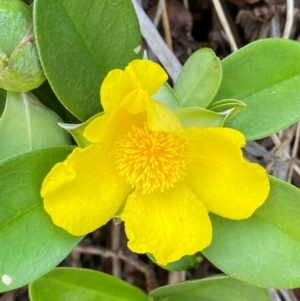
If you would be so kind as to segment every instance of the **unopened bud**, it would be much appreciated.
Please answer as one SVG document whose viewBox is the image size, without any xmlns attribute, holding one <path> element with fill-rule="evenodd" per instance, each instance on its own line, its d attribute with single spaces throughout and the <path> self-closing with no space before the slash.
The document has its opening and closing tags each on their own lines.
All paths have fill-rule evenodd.
<svg viewBox="0 0 300 301">
<path fill-rule="evenodd" d="M 25 92 L 38 87 L 46 79 L 42 69 L 34 40 L 32 18 L 32 9 L 30 7 L 20 0 L 1 0 L 0 3 L 0 88 L 10 91 L 19 92 Z"/>
</svg>

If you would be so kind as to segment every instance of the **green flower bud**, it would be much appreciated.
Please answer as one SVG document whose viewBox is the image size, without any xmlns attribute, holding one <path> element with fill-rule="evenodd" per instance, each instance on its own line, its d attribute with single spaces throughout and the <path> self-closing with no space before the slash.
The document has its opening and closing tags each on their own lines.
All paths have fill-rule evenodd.
<svg viewBox="0 0 300 301">
<path fill-rule="evenodd" d="M 45 76 L 42 69 L 34 40 L 32 18 L 32 9 L 30 7 L 20 0 L 1 0 L 0 3 L 0 88 L 10 91 L 19 92 L 25 92 L 31 90 L 40 86 L 45 79 Z"/>
</svg>

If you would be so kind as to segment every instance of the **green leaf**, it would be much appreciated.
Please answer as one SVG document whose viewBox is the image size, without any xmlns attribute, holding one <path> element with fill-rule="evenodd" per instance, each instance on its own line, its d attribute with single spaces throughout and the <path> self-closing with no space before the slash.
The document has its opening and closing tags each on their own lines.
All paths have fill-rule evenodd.
<svg viewBox="0 0 300 301">
<path fill-rule="evenodd" d="M 209 106 L 208 109 L 213 111 L 216 112 L 224 112 L 230 110 L 230 114 L 226 116 L 226 122 L 237 114 L 243 109 L 245 108 L 245 104 L 242 102 L 238 100 L 232 99 L 228 99 L 224 100 L 218 101 Z"/>
<path fill-rule="evenodd" d="M 213 214 L 210 214 L 213 225 L 214 232 L 212 244 L 202 252 L 209 260 L 221 270 L 227 274 L 248 283 L 262 287 L 285 288 L 300 287 L 300 208 L 299 204 L 300 196 L 300 190 L 291 185 L 274 178 L 270 177 L 271 190 L 269 196 L 264 205 L 259 208 L 251 217 L 245 220 L 235 221 L 219 217 Z"/>
<path fill-rule="evenodd" d="M 82 238 L 73 236 L 69 234 L 64 230 L 54 225 L 49 215 L 45 212 L 40 194 L 40 189 L 43 179 L 57 161 L 63 161 L 71 151 L 73 147 L 58 147 L 39 150 L 20 155 L 0 162 L 0 243 L 1 247 L 0 258 L 0 292 L 10 290 L 24 285 L 36 279 L 47 272 L 54 267 L 60 262 L 71 252 L 73 248 Z"/>
<path fill-rule="evenodd" d="M 193 126 L 202 127 L 222 127 L 227 117 L 232 111 L 232 109 L 227 111 L 228 112 L 223 112 L 219 113 L 197 107 L 192 107 L 194 108 L 182 108 L 174 111 L 174 112 L 179 119 L 183 127 L 185 128 Z"/>
<path fill-rule="evenodd" d="M 59 127 L 57 123 L 62 121 L 58 115 L 46 107 L 30 92 L 25 93 L 11 92 L 7 92 L 7 99 L 5 109 L 0 120 L 0 161 L 7 158 L 23 153 L 42 148 L 54 146 L 61 146 L 71 144 L 71 139 L 67 132 Z"/>
<path fill-rule="evenodd" d="M 182 107 L 199 107 L 206 108 L 210 104 L 217 92 L 221 82 L 222 76 L 222 70 L 220 60 L 210 48 L 202 48 L 191 55 L 183 67 L 174 86 L 174 90 L 180 102 Z"/>
<path fill-rule="evenodd" d="M 180 101 L 179 100 L 173 89 L 170 87 L 168 83 L 165 83 L 159 90 L 156 94 L 151 97 L 153 99 L 163 104 L 172 110 L 175 110 L 181 107 Z"/>
<path fill-rule="evenodd" d="M 300 48 L 300 44 L 294 41 L 283 39 L 268 39 L 257 41 L 248 45 L 234 53 L 222 61 L 223 73 L 223 79 L 219 90 L 214 101 L 233 98 L 241 101 L 246 104 L 246 108 L 232 119 L 225 123 L 225 126 L 231 127 L 240 131 L 246 136 L 247 140 L 253 140 L 268 136 L 289 126 L 300 118 L 300 105 L 299 96 L 300 74 L 300 62 L 299 58 Z"/>
<path fill-rule="evenodd" d="M 193 255 L 188 255 L 184 256 L 180 259 L 174 262 L 172 262 L 168 264 L 165 266 L 158 264 L 153 255 L 149 253 L 147 253 L 147 255 L 150 259 L 152 261 L 156 264 L 160 266 L 162 268 L 166 270 L 173 271 L 183 271 L 188 269 L 192 267 L 198 266 L 203 260 L 204 259 L 200 251 L 195 254 Z"/>
<path fill-rule="evenodd" d="M 41 278 L 30 284 L 29 290 L 31 301 L 70 301 L 68 300 L 77 301 L 93 300 L 102 301 L 149 301 L 148 297 L 139 289 L 117 278 L 107 274 L 90 270 L 66 268 L 59 268 L 51 271 Z"/>
<path fill-rule="evenodd" d="M 31 92 L 45 105 L 61 117 L 64 122 L 71 123 L 79 123 L 79 120 L 74 116 L 67 110 L 66 109 L 57 98 L 50 86 L 48 81 L 45 81 L 43 84 L 36 89 L 32 90 Z"/>
<path fill-rule="evenodd" d="M 221 275 L 194 281 L 188 281 L 181 283 L 166 286 L 158 288 L 150 292 L 149 296 L 155 301 L 196 301 L 194 300 L 208 301 L 269 301 L 268 292 L 264 289 L 250 285 L 224 275 Z"/>
<path fill-rule="evenodd" d="M 141 58 L 141 37 L 137 18 L 134 9 L 130 0 L 105 0 L 97 1 L 91 0 L 85 1 L 63 0 L 36 0 L 34 7 L 34 20 L 36 40 L 42 64 L 46 75 L 55 93 L 66 108 L 74 115 L 83 121 L 102 110 L 99 100 L 99 94 L 100 86 L 104 78 L 110 70 L 117 68 L 123 69 L 132 59 Z"/>
</svg>

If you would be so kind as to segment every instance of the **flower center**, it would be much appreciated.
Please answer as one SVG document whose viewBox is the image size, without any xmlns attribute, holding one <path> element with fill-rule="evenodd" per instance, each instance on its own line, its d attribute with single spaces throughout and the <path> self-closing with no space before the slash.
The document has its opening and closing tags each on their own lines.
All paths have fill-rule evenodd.
<svg viewBox="0 0 300 301">
<path fill-rule="evenodd" d="M 186 165 L 185 165 L 187 149 L 187 140 L 174 134 L 151 131 L 145 124 L 144 129 L 134 127 L 120 140 L 117 143 L 116 157 L 117 167 L 121 176 L 126 176 L 127 182 L 137 189 L 141 189 L 143 193 L 151 193 L 158 189 L 162 192 L 166 189 L 173 187 L 176 182 L 183 178 Z"/>
</svg>

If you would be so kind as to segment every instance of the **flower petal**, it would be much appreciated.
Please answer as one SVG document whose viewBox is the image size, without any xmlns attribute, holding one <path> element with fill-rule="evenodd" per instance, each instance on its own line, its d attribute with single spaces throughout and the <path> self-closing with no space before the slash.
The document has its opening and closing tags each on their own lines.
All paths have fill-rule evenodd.
<svg viewBox="0 0 300 301">
<path fill-rule="evenodd" d="M 123 109 L 132 114 L 137 114 L 146 110 L 146 104 L 150 99 L 149 95 L 144 91 L 140 89 L 136 89 L 126 96 L 123 100 L 120 106 Z"/>
<path fill-rule="evenodd" d="M 153 131 L 174 132 L 179 131 L 179 132 L 183 130 L 183 129 L 180 122 L 178 118 L 169 108 L 158 102 L 151 99 L 149 99 L 149 100 L 146 104 L 147 115 L 148 119 L 148 124 L 149 128 Z"/>
<path fill-rule="evenodd" d="M 106 223 L 112 218 L 124 201 L 132 189 L 116 171 L 114 153 L 105 148 L 98 145 L 93 145 L 84 149 L 76 148 L 63 163 L 57 163 L 44 180 L 42 187 L 41 194 L 44 199 L 44 207 L 56 225 L 63 228 L 74 235 L 83 235 L 91 232 Z"/>
<path fill-rule="evenodd" d="M 135 89 L 131 79 L 125 71 L 118 69 L 110 71 L 103 81 L 101 87 L 100 91 L 101 99 L 101 103 L 106 114 L 112 112 L 118 108 L 124 98 L 131 92 Z"/>
<path fill-rule="evenodd" d="M 146 112 L 143 112 L 136 114 L 127 113 L 126 108 L 121 108 L 113 113 L 104 115 L 94 119 L 85 129 L 83 134 L 86 139 L 93 143 L 104 143 L 116 141 L 129 131 L 130 131 L 133 125 L 135 125 L 139 127 L 143 127 L 143 124 L 147 121 Z"/>
<path fill-rule="evenodd" d="M 240 148 L 245 144 L 245 138 L 241 133 L 233 129 L 225 128 L 189 128 L 188 133 L 194 134 L 194 139 L 190 140 L 193 146 L 192 153 L 192 160 L 187 166 L 185 181 L 190 188 L 204 204 L 209 211 L 230 219 L 245 219 L 252 215 L 255 210 L 265 202 L 269 192 L 269 181 L 265 171 L 262 167 L 257 164 L 247 162 L 244 158 Z"/>
<path fill-rule="evenodd" d="M 136 88 L 139 88 L 147 92 L 149 96 L 154 95 L 159 89 L 167 80 L 168 76 L 162 67 L 156 63 L 149 60 L 135 60 L 130 62 L 128 66 L 126 67 L 125 71 L 131 79 L 134 84 Z"/>
<path fill-rule="evenodd" d="M 143 128 L 143 124 L 148 121 L 149 128 L 153 131 L 176 132 L 184 131 L 178 118 L 170 109 L 156 101 L 151 99 L 145 91 L 136 89 L 127 95 L 123 100 L 119 108 L 114 113 L 106 114 L 95 119 L 87 126 L 84 132 L 84 137 L 92 143 L 102 143 L 108 141 L 113 141 L 118 139 L 129 131 L 133 125 Z"/>
<path fill-rule="evenodd" d="M 173 188 L 169 189 L 164 192 L 158 192 L 151 194 L 143 194 L 139 191 L 133 192 L 128 198 L 123 212 L 121 218 L 125 223 L 126 234 L 129 239 L 128 246 L 132 251 L 139 253 L 152 253 L 158 263 L 164 265 L 177 260 L 186 255 L 191 255 L 205 248 L 210 244 L 212 235 L 212 226 L 206 209 L 203 205 L 187 187 L 183 183 L 179 183 Z"/>
</svg>

